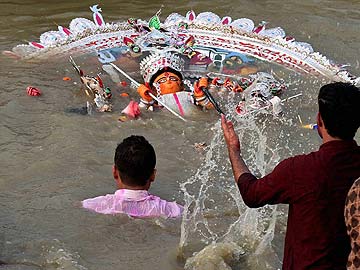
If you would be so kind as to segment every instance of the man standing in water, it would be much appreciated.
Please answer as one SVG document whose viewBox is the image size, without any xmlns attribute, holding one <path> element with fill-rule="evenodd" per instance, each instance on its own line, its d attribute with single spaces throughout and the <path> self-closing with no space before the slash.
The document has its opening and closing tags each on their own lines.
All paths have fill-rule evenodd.
<svg viewBox="0 0 360 270">
<path fill-rule="evenodd" d="M 337 82 L 322 86 L 318 97 L 319 111 L 317 115 L 318 132 L 323 141 L 319 150 L 306 155 L 300 155 L 286 159 L 280 162 L 271 173 L 259 179 L 252 175 L 241 156 L 240 142 L 231 122 L 222 115 L 222 127 L 235 180 L 246 205 L 253 208 L 261 207 L 267 204 L 289 204 L 289 208 L 283 265 L 283 269 L 346 269 L 347 257 L 350 251 L 350 243 L 346 231 L 343 214 L 346 195 L 352 184 L 360 175 L 360 148 L 353 139 L 360 125 L 360 90 L 352 84 Z"/>
</svg>

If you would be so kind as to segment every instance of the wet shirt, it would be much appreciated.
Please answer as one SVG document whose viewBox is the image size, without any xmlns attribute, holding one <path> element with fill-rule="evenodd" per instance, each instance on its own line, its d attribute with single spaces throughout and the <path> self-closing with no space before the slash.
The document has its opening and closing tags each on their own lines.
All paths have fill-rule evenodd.
<svg viewBox="0 0 360 270">
<path fill-rule="evenodd" d="M 169 202 L 158 197 L 150 194 L 145 190 L 140 190 L 118 189 L 115 193 L 88 199 L 82 201 L 82 206 L 87 209 L 104 214 L 113 214 L 111 215 L 122 213 L 135 217 L 177 217 L 181 215 L 184 208 L 175 202 Z"/>
<path fill-rule="evenodd" d="M 283 265 L 283 269 L 332 269 L 346 269 L 347 258 L 350 251 L 350 242 L 347 234 L 343 215 L 346 196 L 352 184 L 360 175 L 360 148 L 355 141 L 332 141 L 322 145 L 318 151 L 305 155 L 300 155 L 286 159 L 279 163 L 271 173 L 262 178 L 258 179 L 250 173 L 243 174 L 239 177 L 238 186 L 244 202 L 250 207 L 259 207 L 268 204 L 276 204 L 280 203 L 289 204 L 289 208 Z"/>
</svg>

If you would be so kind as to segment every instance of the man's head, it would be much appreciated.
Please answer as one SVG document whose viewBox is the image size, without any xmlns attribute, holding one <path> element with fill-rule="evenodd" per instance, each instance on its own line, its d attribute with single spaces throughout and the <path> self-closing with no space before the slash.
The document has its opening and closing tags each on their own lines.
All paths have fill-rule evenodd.
<svg viewBox="0 0 360 270">
<path fill-rule="evenodd" d="M 156 161 L 156 157 L 154 149 L 150 143 L 142 136 L 137 136 L 133 135 L 126 138 L 117 146 L 114 159 L 114 164 L 115 170 L 118 170 L 121 181 L 124 184 L 131 187 L 141 187 L 146 186 L 149 182 L 153 180 L 155 169 Z"/>
<path fill-rule="evenodd" d="M 355 136 L 356 132 L 360 125 L 360 89 L 353 85 L 354 84 L 340 82 L 336 82 L 322 86 L 318 95 L 319 113 L 328 134 L 332 137 L 344 140 L 351 140 Z"/>
</svg>

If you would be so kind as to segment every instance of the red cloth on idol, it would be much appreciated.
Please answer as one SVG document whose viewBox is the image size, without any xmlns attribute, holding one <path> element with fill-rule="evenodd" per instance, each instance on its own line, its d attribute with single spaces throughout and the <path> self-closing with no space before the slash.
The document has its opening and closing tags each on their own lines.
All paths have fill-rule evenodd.
<svg viewBox="0 0 360 270">
<path fill-rule="evenodd" d="M 283 265 L 283 269 L 315 269 L 320 270 L 327 269 L 331 270 L 346 269 L 347 258 L 350 251 L 350 242 L 347 234 L 343 215 L 346 196 L 353 183 L 360 175 L 360 148 L 355 141 L 331 141 L 320 146 L 319 150 L 306 155 L 300 155 L 286 159 L 279 163 L 271 173 L 259 179 L 249 173 L 242 174 L 239 178 L 238 184 L 244 203 L 250 207 L 260 207 L 266 204 L 276 204 L 280 203 L 289 204 L 288 218 Z"/>
</svg>

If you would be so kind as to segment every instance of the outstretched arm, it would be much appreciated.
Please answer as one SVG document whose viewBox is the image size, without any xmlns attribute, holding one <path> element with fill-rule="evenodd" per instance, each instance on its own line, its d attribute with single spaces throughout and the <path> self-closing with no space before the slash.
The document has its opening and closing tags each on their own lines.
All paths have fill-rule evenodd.
<svg viewBox="0 0 360 270">
<path fill-rule="evenodd" d="M 233 123 L 225 118 L 225 115 L 221 114 L 221 122 L 222 128 L 227 146 L 230 160 L 235 181 L 238 182 L 240 176 L 245 173 L 250 173 L 250 172 L 244 161 L 241 156 L 240 142 L 238 136 L 235 132 L 233 125 Z"/>
<path fill-rule="evenodd" d="M 294 158 L 285 160 L 279 163 L 271 173 L 259 179 L 252 175 L 241 156 L 240 143 L 238 136 L 235 132 L 232 122 L 227 120 L 224 115 L 221 115 L 221 122 L 224 135 L 227 146 L 234 177 L 244 202 L 248 206 L 254 208 L 264 206 L 265 204 L 286 203 L 291 203 L 294 199 L 294 191 L 295 187 L 292 175 Z"/>
</svg>

